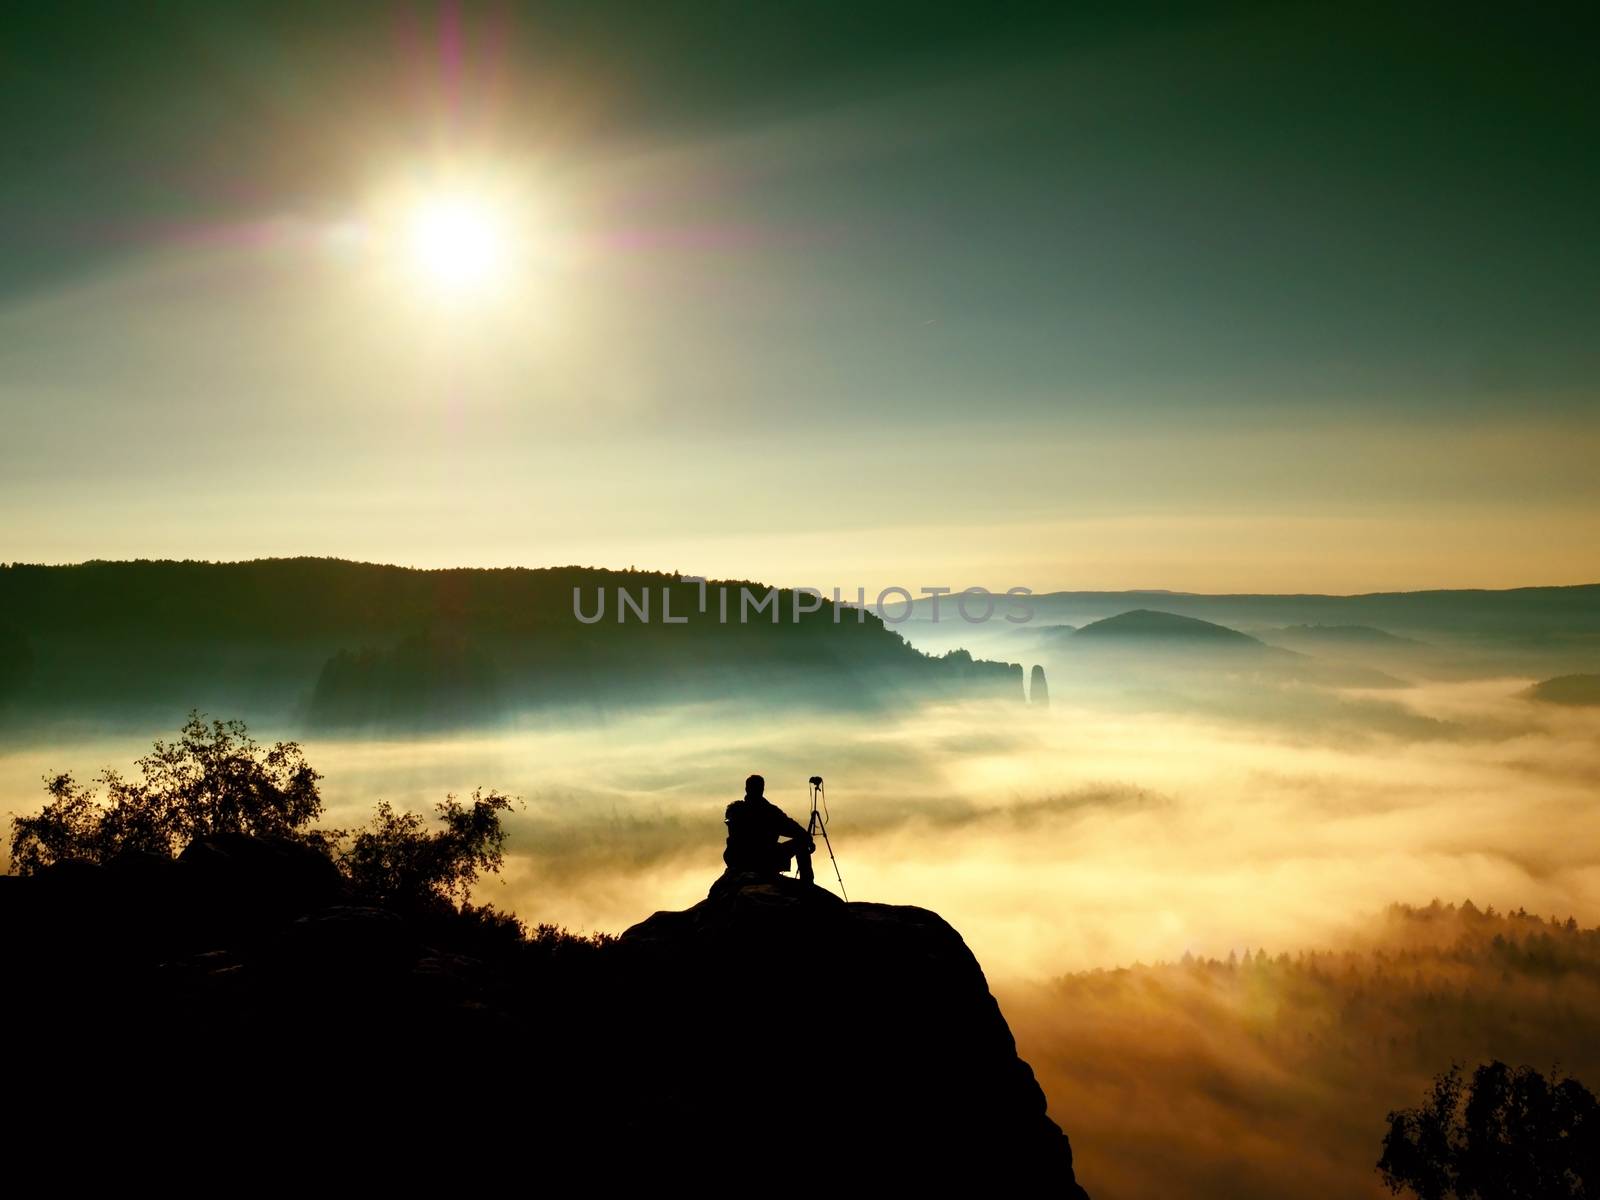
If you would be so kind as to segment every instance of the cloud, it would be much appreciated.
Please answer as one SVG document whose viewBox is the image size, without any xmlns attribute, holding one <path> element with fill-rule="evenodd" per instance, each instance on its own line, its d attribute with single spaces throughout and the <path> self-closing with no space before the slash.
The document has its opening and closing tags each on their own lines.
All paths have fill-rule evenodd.
<svg viewBox="0 0 1600 1200">
<path fill-rule="evenodd" d="M 509 867 L 482 895 L 529 918 L 618 931 L 660 907 L 680 907 L 699 899 L 721 868 L 722 810 L 752 770 L 766 775 L 774 800 L 804 820 L 810 774 L 828 778 L 832 842 L 851 895 L 938 910 L 965 935 L 992 978 L 1015 979 L 1262 944 L 1293 947 L 1322 944 L 1357 914 L 1389 903 L 1455 895 L 1600 919 L 1600 858 L 1589 829 L 1600 714 L 1545 710 L 1515 700 L 1516 682 L 1427 685 L 1380 701 L 1297 688 L 1238 707 L 1231 698 L 1075 696 L 1058 684 L 1056 706 L 1043 713 L 1006 704 L 909 706 L 874 718 L 713 706 L 421 741 L 306 740 L 307 753 L 324 774 L 330 824 L 358 824 L 378 798 L 425 812 L 445 794 L 488 785 L 521 796 L 524 807 L 512 817 Z M 148 738 L 35 747 L 0 758 L 0 808 L 34 806 L 44 771 L 130 762 L 149 742 Z"/>
</svg>

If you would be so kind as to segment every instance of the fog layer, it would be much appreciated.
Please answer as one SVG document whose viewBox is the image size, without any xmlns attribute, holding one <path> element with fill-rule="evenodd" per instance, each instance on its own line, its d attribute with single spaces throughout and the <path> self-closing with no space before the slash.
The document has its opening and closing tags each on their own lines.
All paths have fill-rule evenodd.
<svg viewBox="0 0 1600 1200">
<path fill-rule="evenodd" d="M 506 871 L 481 897 L 533 920 L 615 932 L 661 907 L 682 907 L 698 899 L 721 868 L 722 810 L 751 771 L 767 776 L 771 798 L 803 821 L 810 774 L 827 778 L 833 843 L 851 897 L 934 908 L 960 929 L 993 979 L 1032 979 L 1080 969 L 1261 946 L 1322 946 L 1351 922 L 1391 902 L 1461 898 L 1600 921 L 1600 845 L 1594 834 L 1594 788 L 1600 781 L 1600 713 L 1534 706 L 1516 695 L 1529 680 L 1501 679 L 1368 694 L 1279 686 L 1242 705 L 1222 694 L 1208 709 L 1139 696 L 1039 710 L 998 703 L 922 706 L 875 719 L 700 707 L 599 722 L 422 740 L 304 740 L 309 759 L 323 773 L 329 825 L 357 825 L 378 799 L 424 811 L 447 793 L 492 786 L 519 796 Z M 70 769 L 84 779 L 106 763 L 126 768 L 150 738 L 75 738 L 6 749 L 0 759 L 0 810 L 37 807 L 44 772 Z M 263 741 L 287 733 L 253 727 Z"/>
</svg>

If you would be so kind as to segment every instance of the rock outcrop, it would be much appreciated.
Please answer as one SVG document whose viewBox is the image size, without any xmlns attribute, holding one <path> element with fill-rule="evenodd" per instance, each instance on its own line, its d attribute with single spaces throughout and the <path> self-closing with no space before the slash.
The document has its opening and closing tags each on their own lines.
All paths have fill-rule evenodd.
<svg viewBox="0 0 1600 1200">
<path fill-rule="evenodd" d="M 954 929 L 924 908 L 842 901 L 826 890 L 790 879 L 739 875 L 721 878 L 706 900 L 683 912 L 660 912 L 624 933 L 617 948 L 640 995 L 650 996 L 654 1020 L 678 1035 L 662 1039 L 648 1056 L 664 1131 L 673 1139 L 692 1137 L 709 1122 L 721 1131 L 726 1152 L 775 1165 L 793 1160 L 786 1146 L 810 1146 L 820 1169 L 833 1160 L 856 1181 L 977 1181 L 1002 1194 L 1010 1184 L 1040 1185 L 1053 1194 L 1079 1197 L 1068 1138 L 1045 1114 L 1045 1099 L 1014 1041 L 976 960 Z"/>
<path fill-rule="evenodd" d="M 26 1085 L 34 1115 L 12 1131 L 45 1159 L 71 1153 L 82 1124 L 50 1117 L 78 1105 L 120 1114 L 114 1131 L 137 1148 L 175 1136 L 216 1156 L 261 1155 L 280 1130 L 325 1128 L 351 1144 L 389 1145 L 361 1167 L 365 1179 L 432 1172 L 393 1139 L 425 1114 L 435 1168 L 486 1152 L 498 1135 L 539 1148 L 527 1170 L 582 1172 L 593 1187 L 696 1178 L 722 1189 L 858 1191 L 970 1185 L 992 1193 L 1080 1197 L 1067 1138 L 1051 1119 L 974 957 L 945 921 L 923 908 L 845 902 L 816 886 L 762 876 L 723 876 L 707 899 L 682 912 L 659 912 L 610 942 L 515 936 L 505 923 L 457 913 L 401 914 L 361 905 L 316 851 L 289 843 L 233 836 L 195 844 L 176 861 L 139 855 L 106 864 L 64 863 L 28 878 L 0 877 L 0 947 L 8 1080 Z M 432 1115 L 466 1100 L 489 1105 L 495 1119 Z"/>
</svg>

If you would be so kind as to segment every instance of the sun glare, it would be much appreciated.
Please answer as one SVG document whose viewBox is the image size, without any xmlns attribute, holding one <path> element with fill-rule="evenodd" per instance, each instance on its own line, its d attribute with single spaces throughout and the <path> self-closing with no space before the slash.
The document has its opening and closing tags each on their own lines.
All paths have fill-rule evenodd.
<svg viewBox="0 0 1600 1200">
<path fill-rule="evenodd" d="M 508 238 L 501 215 L 486 202 L 465 196 L 435 196 L 420 203 L 410 216 L 409 245 L 413 262 L 427 281 L 454 294 L 475 291 L 493 284 L 503 270 L 508 252 Z"/>
</svg>

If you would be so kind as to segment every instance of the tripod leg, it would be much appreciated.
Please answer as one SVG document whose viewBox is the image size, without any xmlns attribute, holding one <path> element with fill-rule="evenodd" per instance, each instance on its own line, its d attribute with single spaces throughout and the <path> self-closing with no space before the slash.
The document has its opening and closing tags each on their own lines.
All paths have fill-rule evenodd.
<svg viewBox="0 0 1600 1200">
<path fill-rule="evenodd" d="M 834 867 L 840 890 L 841 897 L 848 902 L 848 895 L 843 884 L 842 877 L 838 866 L 837 859 L 832 849 L 831 842 L 825 826 L 821 830 L 823 839 Z"/>
</svg>

